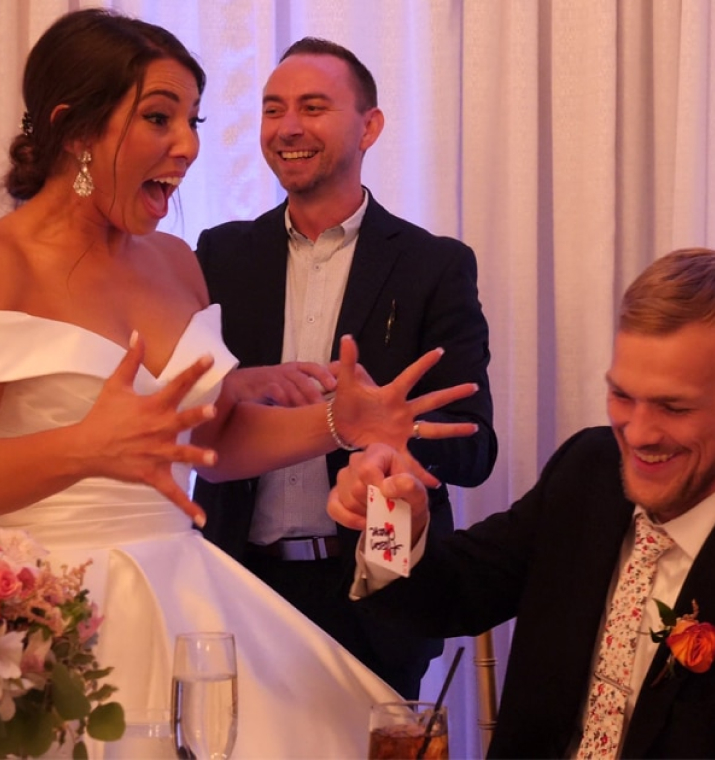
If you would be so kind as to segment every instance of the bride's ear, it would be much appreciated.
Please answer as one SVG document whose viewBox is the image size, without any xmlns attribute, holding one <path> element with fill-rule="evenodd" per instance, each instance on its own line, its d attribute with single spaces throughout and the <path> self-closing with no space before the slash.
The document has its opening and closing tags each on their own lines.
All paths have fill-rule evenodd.
<svg viewBox="0 0 715 760">
<path fill-rule="evenodd" d="M 66 140 L 63 146 L 64 153 L 71 155 L 78 162 L 82 153 L 90 147 L 85 140 L 75 138 Z M 50 116 L 50 122 L 53 123 L 60 115 L 69 110 L 70 106 L 66 104 L 59 104 L 53 109 Z"/>
</svg>

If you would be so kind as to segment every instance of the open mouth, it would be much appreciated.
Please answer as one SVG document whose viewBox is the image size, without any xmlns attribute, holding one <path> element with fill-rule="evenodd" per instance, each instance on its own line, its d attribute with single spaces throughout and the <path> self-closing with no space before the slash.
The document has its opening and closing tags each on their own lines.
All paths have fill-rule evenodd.
<svg viewBox="0 0 715 760">
<path fill-rule="evenodd" d="M 159 218 L 163 218 L 166 214 L 168 210 L 168 201 L 173 192 L 182 183 L 182 177 L 176 176 L 170 176 L 168 177 L 159 177 L 155 179 L 144 182 L 142 186 L 151 214 Z"/>
</svg>

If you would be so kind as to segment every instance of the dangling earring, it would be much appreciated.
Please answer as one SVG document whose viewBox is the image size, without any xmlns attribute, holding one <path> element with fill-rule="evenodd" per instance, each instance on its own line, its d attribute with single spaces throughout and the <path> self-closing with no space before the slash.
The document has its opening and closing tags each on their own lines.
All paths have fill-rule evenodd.
<svg viewBox="0 0 715 760">
<path fill-rule="evenodd" d="M 73 188 L 77 195 L 84 198 L 90 196 L 94 189 L 94 185 L 88 166 L 92 159 L 90 152 L 88 150 L 84 150 L 79 160 L 80 164 L 80 169 L 74 181 Z"/>
</svg>

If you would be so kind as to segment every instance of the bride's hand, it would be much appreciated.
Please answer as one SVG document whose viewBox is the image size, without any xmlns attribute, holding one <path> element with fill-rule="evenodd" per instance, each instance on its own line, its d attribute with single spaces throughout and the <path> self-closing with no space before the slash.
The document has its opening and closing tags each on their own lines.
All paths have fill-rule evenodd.
<svg viewBox="0 0 715 760">
<path fill-rule="evenodd" d="M 204 511 L 188 497 L 172 476 L 171 465 L 176 462 L 206 466 L 215 463 L 215 451 L 188 444 L 179 444 L 176 439 L 180 433 L 193 428 L 214 416 L 215 408 L 211 405 L 190 408 L 179 411 L 179 406 L 200 377 L 213 365 L 211 356 L 203 357 L 173 379 L 159 392 L 142 396 L 134 391 L 133 384 L 144 355 L 144 344 L 140 338 L 136 338 L 115 370 L 107 379 L 92 409 L 78 426 L 88 458 L 85 464 L 90 474 L 130 482 L 140 482 L 150 485 L 182 509 L 195 523 L 202 525 L 205 521 Z"/>
<path fill-rule="evenodd" d="M 358 353 L 354 338 L 343 335 L 340 346 L 340 366 L 333 408 L 335 427 L 340 437 L 352 445 L 363 448 L 372 443 L 384 443 L 393 447 L 409 461 L 413 471 L 426 486 L 435 487 L 440 482 L 422 467 L 407 450 L 407 441 L 418 433 L 420 437 L 434 439 L 469 436 L 476 432 L 477 426 L 472 423 L 443 423 L 420 421 L 417 428 L 415 424 L 423 414 L 470 395 L 477 391 L 476 383 L 466 383 L 435 391 L 407 400 L 408 394 L 425 373 L 439 361 L 444 352 L 439 348 L 429 351 L 402 371 L 393 381 L 383 386 L 377 386 L 357 363 Z"/>
</svg>

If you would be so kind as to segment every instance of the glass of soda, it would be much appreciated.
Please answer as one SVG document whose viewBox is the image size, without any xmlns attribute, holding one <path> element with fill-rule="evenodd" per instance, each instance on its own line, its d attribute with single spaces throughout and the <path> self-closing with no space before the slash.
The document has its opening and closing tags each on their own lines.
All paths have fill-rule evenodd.
<svg viewBox="0 0 715 760">
<path fill-rule="evenodd" d="M 448 741 L 448 723 L 446 706 L 442 706 L 435 712 L 435 703 L 418 701 L 405 701 L 375 704 L 371 709 L 370 716 L 368 760 L 449 760 Z"/>
</svg>

